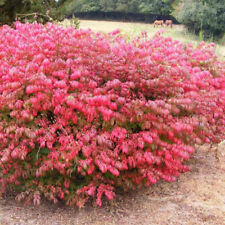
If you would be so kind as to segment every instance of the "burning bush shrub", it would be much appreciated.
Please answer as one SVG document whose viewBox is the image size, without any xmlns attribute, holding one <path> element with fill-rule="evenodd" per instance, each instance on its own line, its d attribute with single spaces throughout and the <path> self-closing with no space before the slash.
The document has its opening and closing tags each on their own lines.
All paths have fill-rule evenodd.
<svg viewBox="0 0 225 225">
<path fill-rule="evenodd" d="M 115 187 L 121 187 L 126 190 L 142 185 L 149 185 L 162 179 L 173 182 L 179 174 L 188 170 L 184 163 L 194 151 L 195 144 L 218 142 L 225 138 L 225 64 L 219 61 L 214 53 L 213 44 L 207 45 L 203 42 L 196 48 L 163 37 L 159 33 L 149 39 L 144 31 L 141 36 L 128 42 L 118 31 L 107 34 L 95 33 L 90 30 L 76 30 L 72 28 L 66 29 L 50 23 L 44 26 L 39 24 L 23 24 L 16 22 L 14 29 L 7 26 L 0 27 L 0 141 L 1 193 L 4 193 L 8 186 L 18 187 L 20 192 L 17 197 L 18 201 L 25 198 L 39 204 L 42 195 L 55 202 L 62 198 L 69 205 L 77 204 L 80 208 L 91 197 L 96 198 L 97 205 L 101 206 L 103 194 L 111 201 L 115 196 Z"/>
</svg>

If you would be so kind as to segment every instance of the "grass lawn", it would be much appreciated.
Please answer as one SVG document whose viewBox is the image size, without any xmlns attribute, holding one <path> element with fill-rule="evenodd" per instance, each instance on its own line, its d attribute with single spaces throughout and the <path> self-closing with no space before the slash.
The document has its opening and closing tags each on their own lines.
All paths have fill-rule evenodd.
<svg viewBox="0 0 225 225">
<path fill-rule="evenodd" d="M 108 32 L 110 32 L 119 28 L 123 34 L 131 36 L 135 36 L 139 34 L 144 30 L 147 31 L 150 36 L 154 35 L 158 30 L 165 29 L 164 36 L 169 36 L 173 38 L 182 42 L 187 43 L 192 42 L 190 43 L 196 44 L 200 42 L 201 41 L 198 37 L 194 35 L 189 33 L 182 25 L 174 25 L 172 29 L 168 27 L 153 27 L 153 24 L 136 23 L 126 22 L 103 21 L 102 21 L 88 20 L 80 20 L 80 28 L 86 29 L 90 28 L 95 31 Z M 223 60 L 225 59 L 225 43 L 222 45 L 216 44 L 216 52 L 219 57 Z"/>
</svg>

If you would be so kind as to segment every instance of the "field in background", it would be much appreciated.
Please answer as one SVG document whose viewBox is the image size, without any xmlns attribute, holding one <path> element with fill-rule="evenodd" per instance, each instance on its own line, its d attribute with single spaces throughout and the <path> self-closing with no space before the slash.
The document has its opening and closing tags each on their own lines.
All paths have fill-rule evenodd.
<svg viewBox="0 0 225 225">
<path fill-rule="evenodd" d="M 91 28 L 93 31 L 110 32 L 119 28 L 123 34 L 131 36 L 134 36 L 139 34 L 144 30 L 148 32 L 149 36 L 153 36 L 156 32 L 162 29 L 165 29 L 164 36 L 169 36 L 173 38 L 182 42 L 187 43 L 192 42 L 190 43 L 196 44 L 200 42 L 201 41 L 198 37 L 194 35 L 189 33 L 182 25 L 174 25 L 172 29 L 168 27 L 163 27 L 159 26 L 154 28 L 153 24 L 135 23 L 124 22 L 104 21 L 84 20 L 80 20 L 80 28 L 85 29 Z M 219 57 L 224 60 L 225 58 L 225 44 L 221 45 L 217 44 L 216 47 L 216 52 Z"/>
</svg>

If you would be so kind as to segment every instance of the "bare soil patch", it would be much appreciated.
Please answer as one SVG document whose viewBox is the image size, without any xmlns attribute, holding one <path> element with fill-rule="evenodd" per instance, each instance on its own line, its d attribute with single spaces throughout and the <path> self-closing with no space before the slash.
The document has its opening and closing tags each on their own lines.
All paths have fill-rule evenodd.
<svg viewBox="0 0 225 225">
<path fill-rule="evenodd" d="M 181 175 L 177 182 L 172 183 L 160 182 L 150 187 L 135 191 L 131 191 L 128 193 L 119 193 L 113 202 L 109 202 L 105 201 L 103 208 L 96 208 L 90 201 L 83 209 L 77 209 L 76 207 L 70 208 L 62 204 L 54 205 L 48 202 L 42 202 L 41 206 L 37 207 L 31 206 L 27 206 L 17 203 L 12 197 L 8 196 L 0 200 L 0 225 L 114 225 L 118 224 L 129 225 L 193 225 L 225 225 L 225 169 L 218 160 L 217 147 L 201 146 L 189 162 L 192 168 L 190 172 Z"/>
</svg>

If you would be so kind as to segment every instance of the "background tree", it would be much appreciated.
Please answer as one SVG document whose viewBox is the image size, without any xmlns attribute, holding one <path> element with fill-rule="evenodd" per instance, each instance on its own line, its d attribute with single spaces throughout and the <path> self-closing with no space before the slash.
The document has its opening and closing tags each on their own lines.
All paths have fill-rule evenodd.
<svg viewBox="0 0 225 225">
<path fill-rule="evenodd" d="M 45 14 L 48 9 L 50 13 L 53 12 L 57 4 L 55 0 L 34 0 L 36 1 L 30 0 L 0 0 L 0 23 L 2 24 L 9 23 L 9 24 L 13 22 L 15 20 L 16 16 L 16 14 L 27 13 L 31 13 L 35 12 Z"/>
<path fill-rule="evenodd" d="M 139 13 L 147 13 L 156 14 L 167 15 L 171 13 L 173 9 L 172 4 L 175 0 L 121 0 L 68 0 L 61 0 L 60 2 L 59 0 L 60 6 L 62 11 L 67 14 L 71 14 L 75 12 L 88 12 L 92 11 L 113 12 L 123 12 L 128 13 L 126 12 Z"/>
<path fill-rule="evenodd" d="M 99 0 L 99 4 L 101 8 L 102 11 L 106 12 L 110 12 L 115 11 L 116 6 L 116 2 L 115 0 L 111 0 L 105 1 L 107 0 Z"/>
<path fill-rule="evenodd" d="M 225 33 L 225 1 L 219 0 L 187 0 L 181 2 L 178 14 L 178 19 L 181 23 L 185 24 L 188 29 L 196 34 L 202 34 L 204 39 L 210 39 L 208 38 L 214 39 L 221 38 Z"/>
<path fill-rule="evenodd" d="M 175 1 L 171 0 L 143 0 L 145 1 L 141 1 L 141 3 L 139 7 L 140 12 L 145 13 L 157 14 L 166 15 L 170 15 L 173 10 L 172 3 Z"/>
</svg>

